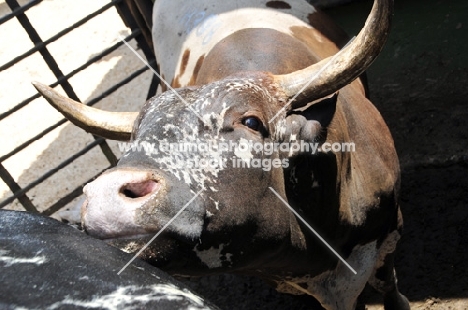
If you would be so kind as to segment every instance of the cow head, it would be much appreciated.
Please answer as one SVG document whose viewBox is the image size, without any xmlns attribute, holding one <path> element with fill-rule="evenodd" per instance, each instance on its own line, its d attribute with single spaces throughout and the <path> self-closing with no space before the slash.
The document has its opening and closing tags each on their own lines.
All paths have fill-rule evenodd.
<svg viewBox="0 0 468 310">
<path fill-rule="evenodd" d="M 265 146 L 300 140 L 307 142 L 319 142 L 326 137 L 326 128 L 333 117 L 337 98 L 333 93 L 353 80 L 367 68 L 382 48 L 388 28 L 390 4 L 382 0 L 383 6 L 375 5 L 366 25 L 357 38 L 334 57 L 326 59 L 305 69 L 285 75 L 276 76 L 266 72 L 245 72 L 205 85 L 182 88 L 175 92 L 169 91 L 149 100 L 137 117 L 127 114 L 122 117 L 90 108 L 62 97 L 43 85 L 35 84 L 39 91 L 55 106 L 75 123 L 91 132 L 110 138 L 128 139 L 130 134 L 133 143 L 116 166 L 85 187 L 86 201 L 82 209 L 82 223 L 88 233 L 108 241 L 130 252 L 136 252 L 183 208 L 181 212 L 164 231 L 141 255 L 148 260 L 176 274 L 195 274 L 226 270 L 236 271 L 281 272 L 288 265 L 288 271 L 301 264 L 287 260 L 291 253 L 303 251 L 308 247 L 306 237 L 294 217 L 269 188 L 286 197 L 285 186 L 288 181 L 285 177 L 288 161 L 298 154 L 291 151 L 266 151 Z M 246 149 L 248 143 L 264 146 L 262 150 Z M 181 146 L 198 148 L 181 150 Z"/>
<path fill-rule="evenodd" d="M 205 273 L 214 270 L 250 268 L 270 256 L 273 265 L 287 261 L 279 256 L 288 254 L 284 249 L 305 248 L 304 237 L 292 214 L 269 188 L 270 186 L 285 197 L 283 169 L 289 167 L 288 159 L 297 154 L 285 149 L 274 151 L 275 144 L 289 143 L 291 139 L 313 142 L 324 136 L 326 126 L 333 116 L 337 96 L 324 99 L 301 112 L 290 114 L 282 113 L 270 122 L 286 103 L 286 96 L 271 83 L 268 74 L 254 74 L 230 78 L 204 86 L 178 89 L 177 94 L 166 92 L 149 100 L 143 108 L 134 124 L 130 148 L 121 158 L 116 168 L 107 171 L 83 190 L 88 198 L 82 209 L 82 224 L 88 233 L 129 251 L 137 250 L 152 237 L 194 197 L 184 210 L 144 252 L 144 257 L 159 267 L 181 274 Z"/>
</svg>

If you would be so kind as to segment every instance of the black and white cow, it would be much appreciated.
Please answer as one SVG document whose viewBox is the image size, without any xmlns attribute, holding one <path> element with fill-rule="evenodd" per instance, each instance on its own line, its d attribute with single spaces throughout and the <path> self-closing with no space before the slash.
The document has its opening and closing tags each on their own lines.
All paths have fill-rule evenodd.
<svg viewBox="0 0 468 310">
<path fill-rule="evenodd" d="M 0 309 L 7 309 L 177 309 L 217 309 L 160 270 L 137 259 L 134 264 L 130 266 L 119 275 L 117 274 L 133 256 L 124 253 L 67 225 L 50 218 L 30 213 L 0 210 Z"/>
<path fill-rule="evenodd" d="M 171 224 L 142 254 L 142 258 L 174 275 L 185 276 L 228 272 L 258 276 L 275 285 L 282 292 L 313 295 L 326 309 L 352 309 L 367 282 L 383 294 L 386 309 L 409 309 L 408 300 L 398 292 L 393 265 L 393 258 L 402 223 L 398 202 L 400 171 L 392 137 L 380 114 L 366 97 L 365 86 L 359 77 L 378 55 L 387 37 L 393 6 L 393 0 L 376 0 L 364 28 L 351 43 L 343 47 L 347 40 L 343 32 L 325 16 L 304 1 L 273 1 L 257 0 L 211 1 L 159 0 L 155 2 L 153 37 L 161 74 L 176 90 L 163 83 L 163 93 L 149 100 L 139 114 L 115 114 L 90 108 L 62 97 L 46 86 L 34 84 L 42 94 L 74 123 L 95 134 L 114 139 L 132 139 L 135 147 L 124 154 L 116 168 L 107 171 L 84 189 L 88 199 L 82 208 L 82 223 L 88 233 L 134 253 L 184 207 L 180 214 Z M 294 208 L 354 270 L 356 275 L 301 221 L 285 206 L 285 202 Z M 216 146 L 196 149 L 166 148 L 170 142 Z M 244 148 L 249 145 L 288 145 L 292 147 L 273 151 Z M 301 152 L 291 146 L 296 142 L 319 146 L 321 151 Z M 328 146 L 353 142 L 355 151 L 335 152 Z M 234 148 L 220 148 L 228 142 Z"/>
</svg>

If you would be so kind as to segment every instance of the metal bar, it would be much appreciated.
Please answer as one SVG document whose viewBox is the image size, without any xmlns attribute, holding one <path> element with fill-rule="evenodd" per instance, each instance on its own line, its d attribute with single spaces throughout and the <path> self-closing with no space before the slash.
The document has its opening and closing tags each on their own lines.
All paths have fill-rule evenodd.
<svg viewBox="0 0 468 310">
<path fill-rule="evenodd" d="M 40 96 L 38 93 L 26 99 L 11 109 L 1 114 L 0 115 L 0 121 L 12 114 L 16 112 L 27 105 L 34 100 L 41 97 Z"/>
<path fill-rule="evenodd" d="M 32 42 L 37 45 L 43 43 L 42 40 L 37 32 L 31 24 L 25 14 L 21 14 L 16 17 L 20 23 L 26 31 Z M 45 45 L 39 50 L 39 51 L 47 65 L 56 77 L 58 79 L 64 75 L 59 67 L 57 63 L 50 53 Z M 67 79 L 60 83 L 67 96 L 77 101 L 80 101 L 73 88 Z M 116 158 L 105 140 L 99 144 L 105 156 L 111 164 L 116 162 Z M 111 2 L 99 10 L 87 16 L 90 18 L 92 18 L 100 14 L 103 8 L 109 8 L 113 6 L 113 3 Z M 19 7 L 18 1 L 14 0 L 6 0 L 6 1 L 12 9 Z M 81 25 L 85 21 L 81 21 L 73 25 L 73 27 L 77 27 Z M 65 30 L 61 32 L 66 32 Z"/>
<path fill-rule="evenodd" d="M 109 88 L 104 92 L 100 96 L 96 97 L 88 102 L 87 105 L 91 106 L 95 104 L 97 102 L 101 100 L 105 97 L 106 97 L 115 91 L 123 85 L 127 84 L 128 83 L 141 74 L 150 69 L 146 66 L 144 66 L 134 72 L 126 78 Z M 152 65 L 156 62 L 154 60 L 150 62 L 149 61 L 150 65 Z"/>
<path fill-rule="evenodd" d="M 53 175 L 66 166 L 71 163 L 76 159 L 80 157 L 85 154 L 104 140 L 103 138 L 99 138 L 88 145 L 80 151 L 76 153 L 61 163 L 56 167 L 50 170 L 34 181 L 30 183 L 25 187 L 19 190 L 14 192 L 14 195 L 8 198 L 0 203 L 0 208 L 4 207 L 15 199 L 24 194 Z"/>
<path fill-rule="evenodd" d="M 141 13 L 135 3 L 131 0 L 126 0 L 116 5 L 117 11 L 126 25 L 131 29 L 141 29 L 143 35 L 135 38 L 139 46 L 143 52 L 148 62 L 153 59 L 155 59 L 151 35 L 151 29 L 149 29 Z M 159 68 L 152 67 L 157 71 Z"/>
<path fill-rule="evenodd" d="M 103 140 L 99 145 L 103 154 L 112 166 L 114 166 L 116 165 L 118 161 L 117 157 L 113 152 L 106 140 Z M 92 135 L 95 140 L 100 139 L 102 138 L 96 135 Z"/>
<path fill-rule="evenodd" d="M 27 33 L 31 41 L 36 45 L 44 43 L 37 32 L 30 22 L 28 18 L 25 14 L 21 14 L 16 16 L 18 20 Z M 63 74 L 57 63 L 50 53 L 44 44 L 39 50 L 40 53 L 49 68 L 53 73 L 57 79 L 63 75 Z M 61 85 L 68 97 L 73 99 L 79 101 L 79 99 L 75 93 L 72 87 L 66 79 Z M 5 0 L 12 10 L 20 7 L 16 0 Z"/>
<path fill-rule="evenodd" d="M 151 27 L 147 22 L 144 15 L 141 10 L 141 9 L 138 5 L 138 1 L 132 0 L 126 0 L 122 3 L 116 7 L 122 6 L 120 7 L 124 8 L 125 4 L 131 14 L 132 21 L 129 23 L 132 25 L 131 29 L 134 29 L 136 26 L 142 30 L 142 38 L 137 38 L 137 41 L 147 59 L 150 59 L 154 57 L 154 53 L 152 41 L 152 32 Z M 130 17 L 128 14 L 124 16 L 128 18 Z M 151 13 L 151 8 L 149 12 Z"/>
<path fill-rule="evenodd" d="M 65 196 L 61 198 L 47 209 L 41 212 L 43 214 L 47 216 L 49 216 L 58 211 L 63 207 L 72 201 L 83 193 L 83 190 L 84 184 L 82 184 L 76 188 L 71 192 Z M 85 184 L 87 183 L 89 182 L 85 182 Z"/>
<path fill-rule="evenodd" d="M 38 140 L 67 121 L 68 120 L 64 118 L 55 124 L 47 128 L 43 131 L 32 138 L 23 143 L 7 154 L 0 157 L 0 163 L 4 161 L 22 150 L 35 141 Z M 104 98 L 108 96 L 118 89 L 121 86 L 128 83 L 135 78 L 149 69 L 145 66 L 144 66 L 116 84 L 105 91 L 99 96 L 92 99 L 86 104 L 90 106 L 95 104 Z"/>
<path fill-rule="evenodd" d="M 14 196 L 12 196 L 0 203 L 0 208 L 4 207 L 10 203 L 15 199 L 24 194 L 34 187 L 38 184 L 42 182 L 46 179 L 54 174 L 60 169 L 71 163 L 73 160 L 81 156 L 83 151 L 77 153 L 68 159 L 55 168 L 51 170 L 35 181 L 29 184 L 27 187 L 20 189 L 20 187 L 12 191 L 14 192 Z M 123 85 L 126 84 L 144 72 L 148 70 L 148 67 L 144 66 L 132 74 L 118 83 L 106 90 L 102 95 L 91 100 L 87 105 L 93 105 L 112 93 Z M 93 147 L 98 144 L 103 143 L 104 139 L 100 138 L 92 142 L 88 147 L 92 145 Z M 67 120 L 63 118 L 59 123 L 63 121 L 64 122 Z M 48 128 L 48 129 L 55 126 L 57 127 L 60 125 L 55 125 Z M 74 159 L 69 161 L 72 157 Z"/>
<path fill-rule="evenodd" d="M 107 4 L 100 9 L 95 12 L 90 14 L 84 18 L 75 23 L 71 26 L 64 29 L 56 34 L 45 41 L 32 42 L 36 44 L 33 48 L 21 55 L 16 57 L 10 61 L 1 66 L 0 67 L 0 71 L 6 70 L 18 62 L 40 50 L 44 48 L 49 44 L 55 41 L 61 37 L 82 25 L 91 19 L 102 13 L 116 4 L 124 0 L 114 0 Z M 8 2 L 12 1 L 17 2 L 14 0 L 5 0 Z M 22 16 L 27 17 L 23 14 Z"/>
<path fill-rule="evenodd" d="M 134 0 L 135 3 L 138 8 L 139 12 L 141 13 L 142 17 L 145 22 L 147 28 L 147 30 L 148 28 L 151 35 L 152 25 L 152 17 L 153 1 L 143 0 Z M 152 38 L 150 34 L 151 41 L 152 43 Z"/>
<path fill-rule="evenodd" d="M 154 59 L 155 65 L 152 65 L 152 68 L 159 73 L 159 69 L 155 57 L 152 39 L 152 7 L 154 1 L 144 0 L 125 0 L 125 1 L 116 6 L 118 12 L 122 19 L 129 28 L 133 29 L 136 27 L 142 31 L 142 36 L 138 36 L 136 39 L 138 45 L 142 50 L 147 60 L 149 61 Z M 148 99 L 155 95 L 160 81 L 156 76 L 153 76 L 147 95 L 147 99 Z"/>
<path fill-rule="evenodd" d="M 147 95 L 146 100 L 147 98 L 147 100 L 156 95 L 157 90 L 159 83 L 160 85 L 160 80 L 158 76 L 155 74 L 153 74 L 153 75 L 149 89 Z M 157 69 L 158 73 L 160 72 Z"/>
<path fill-rule="evenodd" d="M 2 164 L 0 164 L 0 175 L 1 179 L 5 182 L 12 192 L 17 192 L 21 190 L 21 188 L 14 180 L 10 173 L 6 170 Z M 27 211 L 35 213 L 39 213 L 35 207 L 32 203 L 28 196 L 24 193 L 16 197 Z M 0 208 L 4 208 L 2 207 L 4 206 L 0 207 Z"/>
<path fill-rule="evenodd" d="M 61 85 L 68 97 L 80 102 L 68 79 L 98 60 L 118 48 L 124 42 L 119 42 L 90 59 L 84 64 L 68 74 L 64 75 L 53 57 L 47 49 L 47 45 L 55 41 L 113 6 L 121 13 L 119 5 L 122 4 L 127 13 L 127 19 L 123 18 L 126 23 L 131 19 L 132 33 L 126 40 L 135 39 L 153 68 L 156 64 L 152 44 L 148 44 L 148 22 L 145 18 L 147 14 L 133 3 L 128 1 L 132 7 L 134 16 L 130 14 L 130 8 L 121 0 L 114 0 L 69 27 L 62 30 L 47 40 L 43 41 L 24 13 L 33 6 L 41 2 L 43 0 L 32 0 L 26 5 L 21 7 L 16 0 L 5 0 L 13 12 L 0 18 L 0 25 L 11 19 L 15 16 L 27 33 L 34 45 L 32 49 L 1 66 L 0 71 L 5 70 L 36 52 L 40 53 L 49 68 L 58 79 L 51 86 Z M 65 118 L 54 124 L 0 158 L 0 176 L 12 191 L 13 195 L 0 203 L 1 209 L 16 199 L 29 211 L 38 212 L 36 208 L 26 195 L 27 192 L 56 173 L 93 148 L 98 144 L 111 165 L 116 165 L 117 159 L 105 140 L 99 137 L 93 136 L 95 140 L 82 150 L 76 153 L 23 188 L 18 185 L 1 163 L 22 150 L 35 141 L 41 138 L 66 122 Z M 99 96 L 89 101 L 87 105 L 93 105 L 112 93 L 123 85 L 129 82 L 148 69 L 145 65 L 126 78 L 109 88 Z M 57 211 L 82 193 L 82 184 L 67 195 L 61 198 L 42 213 L 48 215 Z M 0 114 L 0 120 L 14 113 L 40 96 L 36 94 L 17 105 L 8 111 Z M 156 82 L 153 78 L 148 95 L 152 92 Z"/>
<path fill-rule="evenodd" d="M 0 208 L 4 207 L 13 201 L 13 200 L 27 192 L 38 184 L 42 182 L 49 177 L 54 174 L 60 169 L 61 169 L 70 163 L 75 159 L 82 155 L 82 151 L 72 156 L 73 160 L 69 162 L 70 159 L 63 162 L 58 166 L 42 176 L 42 177 L 31 183 L 27 187 L 13 191 L 15 196 L 12 196 L 0 203 Z M 126 78 L 122 80 L 102 93 L 102 95 L 91 100 L 87 105 L 93 105 L 112 93 L 123 85 L 126 84 L 144 72 L 148 70 L 148 67 L 144 66 L 136 71 Z M 97 141 L 104 141 L 104 139 L 100 138 L 96 140 L 91 143 L 90 146 L 92 145 L 94 146 L 100 143 Z M 61 121 L 65 122 L 66 118 Z M 56 126 L 56 125 L 49 127 L 50 128 Z"/>
<path fill-rule="evenodd" d="M 38 4 L 44 0 L 32 0 L 25 5 L 13 10 L 12 13 L 5 15 L 4 16 L 0 18 L 0 25 L 1 25 L 11 19 L 20 14 L 22 14 L 29 9 L 34 6 Z"/>
<path fill-rule="evenodd" d="M 101 52 L 101 53 L 91 58 L 86 62 L 66 75 L 61 77 L 55 82 L 49 85 L 52 88 L 58 85 L 63 82 L 63 81 L 72 77 L 76 74 L 80 72 L 88 67 L 95 62 L 100 60 L 114 51 L 122 45 L 123 45 L 123 41 L 118 41 L 117 43 Z M 1 114 L 0 115 L 0 121 L 10 115 L 24 107 L 34 100 L 41 97 L 38 93 L 26 99 L 11 109 Z M 125 40 L 130 40 L 138 36 L 141 32 L 138 28 L 125 38 Z"/>
</svg>

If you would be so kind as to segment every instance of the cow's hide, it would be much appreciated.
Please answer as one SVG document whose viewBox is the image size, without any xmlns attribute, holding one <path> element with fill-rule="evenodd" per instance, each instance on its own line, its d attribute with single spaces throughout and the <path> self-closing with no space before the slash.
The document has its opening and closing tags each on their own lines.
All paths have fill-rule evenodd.
<svg viewBox="0 0 468 310">
<path fill-rule="evenodd" d="M 49 218 L 24 212 L 6 211 L 1 210 L 0 218 L 0 309 L 86 309 L 90 308 L 113 309 L 217 309 L 173 279 L 161 271 L 137 259 L 118 276 L 117 272 L 133 257 L 118 250 L 71 227 Z"/>
</svg>

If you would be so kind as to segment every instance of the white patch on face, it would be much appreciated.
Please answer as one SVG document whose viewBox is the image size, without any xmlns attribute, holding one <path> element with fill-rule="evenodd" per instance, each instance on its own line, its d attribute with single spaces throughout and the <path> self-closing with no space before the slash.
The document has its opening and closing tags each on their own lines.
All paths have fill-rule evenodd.
<svg viewBox="0 0 468 310">
<path fill-rule="evenodd" d="M 195 246 L 193 250 L 201 261 L 210 269 L 223 267 L 222 266 L 223 260 L 221 260 L 221 253 L 224 247 L 224 244 L 220 244 L 218 249 L 217 249 L 213 247 L 209 248 L 208 250 L 198 251 Z M 228 261 L 230 264 L 231 262 L 232 254 L 226 254 L 226 260 L 224 261 Z"/>
<path fill-rule="evenodd" d="M 139 307 L 151 302 L 156 302 L 164 300 L 186 302 L 190 304 L 187 309 L 209 309 L 204 305 L 204 300 L 185 289 L 181 289 L 171 284 L 154 284 L 156 285 L 144 286 L 126 286 L 117 288 L 115 291 L 105 295 L 97 296 L 93 296 L 91 300 L 76 300 L 71 297 L 73 296 L 67 296 L 63 301 L 57 302 L 49 306 L 47 309 L 51 310 L 58 309 L 66 305 L 71 305 L 77 307 L 107 309 L 111 310 L 118 309 L 136 309 L 135 303 L 139 303 Z"/>
<path fill-rule="evenodd" d="M 234 151 L 235 156 L 243 160 L 244 162 L 249 163 L 251 162 L 249 161 L 253 158 L 253 154 L 251 152 L 249 144 L 249 141 L 243 138 L 240 138 L 239 142 Z"/>
<path fill-rule="evenodd" d="M 191 112 L 187 111 L 194 120 L 189 120 L 187 115 L 181 116 L 186 118 L 176 123 L 167 123 L 158 126 L 163 129 L 155 136 L 151 131 L 154 122 L 144 121 L 145 127 L 138 132 L 139 139 L 147 140 L 148 144 L 152 141 L 156 142 L 153 149 L 145 147 L 143 151 L 156 163 L 158 168 L 173 175 L 179 180 L 184 182 L 192 187 L 203 188 L 209 187 L 212 191 L 216 191 L 218 175 L 220 171 L 227 167 L 229 159 L 225 150 L 218 144 L 226 140 L 219 134 L 223 127 L 226 114 L 230 107 L 225 101 L 221 102 L 221 107 L 217 106 L 212 110 L 210 106 L 215 102 L 210 98 L 214 90 L 222 88 L 222 93 L 236 92 L 252 92 L 262 97 L 268 102 L 275 100 L 267 89 L 255 83 L 253 79 L 231 80 L 224 83 L 203 86 L 197 91 L 198 97 L 191 97 L 190 110 L 195 111 L 200 115 L 204 124 L 202 129 L 198 119 Z M 246 147 L 236 147 L 233 153 L 248 164 L 253 157 L 247 140 L 242 138 L 237 142 L 238 146 L 242 144 Z M 180 113 L 181 103 L 167 100 L 164 93 L 159 98 L 159 113 L 176 110 Z M 147 118 L 151 118 L 151 114 L 147 114 Z"/>
<path fill-rule="evenodd" d="M 226 92 L 236 91 L 240 92 L 244 92 L 248 90 L 262 95 L 264 98 L 270 102 L 272 101 L 272 97 L 268 90 L 256 83 L 254 79 L 245 79 L 241 80 L 235 81 L 230 81 L 225 85 L 227 88 Z"/>
<path fill-rule="evenodd" d="M 229 109 L 224 102 L 221 113 L 213 112 L 207 113 L 202 116 L 205 128 L 201 133 L 196 115 L 192 115 L 195 121 L 186 122 L 182 124 L 165 123 L 162 127 L 163 131 L 156 136 L 149 137 L 147 133 L 153 124 L 147 124 L 147 132 L 140 131 L 140 136 L 149 141 L 156 141 L 154 149 L 145 148 L 144 150 L 147 156 L 157 163 L 158 168 L 173 175 L 179 180 L 184 182 L 189 185 L 194 185 L 198 188 L 204 188 L 207 184 L 213 189 L 217 181 L 219 171 L 223 170 L 226 166 L 227 158 L 222 158 L 225 154 L 217 147 L 220 140 L 219 133 L 223 126 L 225 113 Z M 191 109 L 198 111 L 202 111 L 210 105 L 212 100 L 208 100 L 206 96 L 201 96 L 194 101 L 191 105 Z M 160 104 L 160 110 L 165 112 L 174 108 L 177 104 L 170 101 L 165 102 L 165 98 L 159 98 L 164 102 Z"/>
<path fill-rule="evenodd" d="M 278 283 L 277 291 L 295 294 L 302 294 L 306 293 L 315 297 L 322 305 L 325 309 L 340 309 L 349 310 L 354 309 L 357 298 L 364 288 L 373 271 L 378 255 L 378 251 L 376 247 L 377 241 L 374 241 L 367 244 L 355 247 L 350 256 L 345 260 L 358 272 L 355 276 L 345 265 L 340 262 L 335 270 L 325 272 L 313 278 L 308 276 L 286 279 L 284 282 Z M 306 288 L 303 287 L 305 283 Z"/>
<path fill-rule="evenodd" d="M 227 106 L 226 102 L 223 102 L 222 107 L 223 105 L 223 108 L 219 115 L 218 119 L 217 117 L 218 123 L 218 124 L 216 136 L 219 137 L 219 132 L 222 127 L 223 127 L 225 115 L 227 111 L 230 107 L 231 106 Z"/>
<path fill-rule="evenodd" d="M 206 126 L 211 130 L 215 131 L 214 135 L 216 139 L 217 138 L 219 137 L 219 133 L 222 127 L 224 120 L 224 115 L 226 111 L 228 108 L 224 109 L 219 114 L 214 112 L 208 113 L 203 115 L 203 121 Z"/>
<path fill-rule="evenodd" d="M 182 174 L 184 179 L 184 182 L 189 185 L 193 182 L 191 182 L 190 174 L 186 171 L 181 171 Z"/>
<path fill-rule="evenodd" d="M 5 250 L 0 250 L 0 262 L 5 263 L 4 267 L 9 267 L 16 264 L 30 264 L 41 265 L 47 262 L 48 261 L 45 256 L 41 255 L 38 255 L 42 252 L 41 251 L 37 252 L 35 256 L 31 258 L 21 258 L 9 256 L 6 255 L 10 252 Z"/>
<path fill-rule="evenodd" d="M 165 133 L 166 133 L 171 130 L 178 129 L 178 127 L 172 124 L 168 123 L 166 123 L 163 127 L 165 131 Z M 170 114 L 164 114 L 167 116 Z M 185 132 L 184 135 L 186 134 Z"/>
<path fill-rule="evenodd" d="M 254 82 L 253 78 L 245 80 L 231 80 L 222 85 L 210 85 L 202 87 L 199 91 L 200 95 L 190 104 L 190 110 L 196 110 L 201 116 L 205 128 L 201 129 L 195 114 L 193 115 L 194 121 L 179 122 L 178 124 L 168 123 L 161 125 L 162 131 L 156 136 L 150 133 L 153 123 L 142 121 L 145 125 L 137 135 L 148 142 L 155 141 L 154 148 L 144 147 L 144 151 L 148 157 L 155 161 L 159 169 L 170 173 L 178 179 L 193 187 L 204 188 L 208 187 L 215 192 L 219 172 L 227 167 L 228 158 L 226 151 L 219 147 L 219 143 L 226 141 L 220 134 L 224 124 L 225 116 L 230 107 L 226 102 L 222 102 L 220 107 L 216 107 L 215 111 L 203 112 L 209 109 L 213 102 L 210 98 L 215 89 L 223 88 L 223 93 L 250 91 L 261 95 L 266 101 L 270 102 L 274 99 L 268 91 Z M 165 92 L 160 96 L 159 111 L 169 112 L 180 108 L 180 102 L 169 101 Z M 235 155 L 248 163 L 253 158 L 247 139 L 241 139 L 237 144 L 247 143 L 245 148 L 235 148 Z"/>
<path fill-rule="evenodd" d="M 219 202 L 214 200 L 213 198 L 209 197 L 209 199 L 213 201 L 215 205 L 217 211 L 218 209 L 219 211 Z"/>
</svg>

